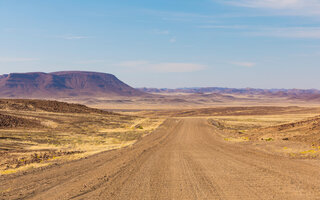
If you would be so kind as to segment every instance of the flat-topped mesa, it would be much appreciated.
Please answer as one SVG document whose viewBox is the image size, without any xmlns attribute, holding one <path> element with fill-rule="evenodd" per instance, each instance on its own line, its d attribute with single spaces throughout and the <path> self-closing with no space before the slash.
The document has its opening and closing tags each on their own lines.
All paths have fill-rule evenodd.
<svg viewBox="0 0 320 200">
<path fill-rule="evenodd" d="M 4 75 L 0 76 L 0 97 L 34 98 L 38 98 L 73 97 L 102 97 L 125 96 L 140 96 L 146 93 L 137 90 L 124 83 L 112 74 L 92 72 L 74 71 L 61 71 L 63 72 L 44 73 L 40 72 L 24 73 L 12 73 L 8 75 Z"/>
</svg>

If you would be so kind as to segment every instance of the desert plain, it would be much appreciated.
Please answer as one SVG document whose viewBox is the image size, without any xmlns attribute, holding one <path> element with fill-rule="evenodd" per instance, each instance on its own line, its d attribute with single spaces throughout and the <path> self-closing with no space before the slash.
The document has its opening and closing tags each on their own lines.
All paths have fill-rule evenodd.
<svg viewBox="0 0 320 200">
<path fill-rule="evenodd" d="M 281 104 L 281 99 L 266 103 L 256 100 L 246 103 L 242 101 L 229 103 L 201 104 L 196 105 L 177 100 L 182 94 L 172 95 L 166 97 L 153 96 L 151 100 L 144 97 L 133 104 L 123 100 L 114 101 L 114 105 L 109 107 L 98 99 L 85 105 L 77 104 L 73 99 L 68 103 L 52 100 L 0 99 L 0 115 L 1 119 L 0 130 L 0 199 L 7 199 L 317 199 L 320 195 L 320 107 L 315 104 L 285 102 Z M 184 94 L 186 101 L 198 101 L 198 99 Z"/>
</svg>

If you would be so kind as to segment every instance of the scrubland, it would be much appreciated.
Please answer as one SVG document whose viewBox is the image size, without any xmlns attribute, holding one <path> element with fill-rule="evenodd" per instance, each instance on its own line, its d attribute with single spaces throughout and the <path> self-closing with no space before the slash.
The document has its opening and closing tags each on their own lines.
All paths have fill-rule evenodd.
<svg viewBox="0 0 320 200">
<path fill-rule="evenodd" d="M 46 109 L 28 102 L 19 101 L 13 102 L 0 102 L 1 123 L 0 128 L 0 173 L 3 174 L 13 173 L 31 168 L 35 168 L 86 157 L 100 152 L 125 147 L 134 143 L 142 137 L 150 133 L 162 123 L 163 119 L 155 117 L 149 118 L 119 114 L 81 107 L 74 109 L 75 107 L 69 104 L 63 105 L 67 109 L 51 109 L 51 100 Z"/>
<path fill-rule="evenodd" d="M 225 142 L 243 143 L 247 145 L 253 145 L 265 152 L 285 155 L 294 158 L 318 158 L 320 154 L 320 111 L 319 107 L 277 106 L 250 106 L 198 108 L 149 110 L 117 110 L 117 113 L 90 108 L 79 104 L 71 104 L 52 101 L 26 100 L 0 100 L 0 174 L 8 174 L 23 171 L 27 169 L 41 167 L 78 159 L 84 159 L 91 155 L 106 151 L 129 146 L 156 129 L 168 118 L 206 118 L 209 124 L 215 127 Z"/>
<path fill-rule="evenodd" d="M 294 158 L 309 158 L 314 159 L 320 157 L 320 116 L 316 113 L 279 114 L 271 115 L 265 115 L 261 114 L 257 115 L 223 116 L 208 117 L 208 122 L 219 129 L 222 137 L 228 142 L 237 142 L 246 143 L 246 145 L 252 145 L 263 151 L 273 154 L 279 154 Z"/>
</svg>

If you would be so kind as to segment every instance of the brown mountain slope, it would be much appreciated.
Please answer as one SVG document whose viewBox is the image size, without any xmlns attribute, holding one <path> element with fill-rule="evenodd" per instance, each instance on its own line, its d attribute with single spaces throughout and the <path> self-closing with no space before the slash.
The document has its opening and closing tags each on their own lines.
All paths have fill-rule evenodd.
<svg viewBox="0 0 320 200">
<path fill-rule="evenodd" d="M 70 71 L 63 71 L 65 72 L 43 73 L 39 72 L 31 73 L 15 73 L 0 76 L 0 97 L 44 98 L 67 97 L 91 96 L 100 97 L 125 96 L 142 96 L 144 93 L 133 88 L 124 83 L 111 74 L 92 72 Z"/>
</svg>

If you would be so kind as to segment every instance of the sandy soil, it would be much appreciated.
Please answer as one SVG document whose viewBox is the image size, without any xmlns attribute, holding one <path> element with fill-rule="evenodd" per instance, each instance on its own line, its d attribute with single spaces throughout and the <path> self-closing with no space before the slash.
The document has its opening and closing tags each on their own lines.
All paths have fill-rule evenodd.
<svg viewBox="0 0 320 200">
<path fill-rule="evenodd" d="M 98 154 L 84 159 L 46 168 L 42 170 L 36 170 L 17 174 L 7 175 L 0 177 L 0 199 L 320 199 L 320 163 L 316 160 L 298 160 L 263 152 L 251 145 L 240 143 L 233 143 L 223 140 L 218 129 L 208 124 L 207 119 L 193 118 L 186 119 L 172 119 L 168 120 L 152 134 L 147 136 L 132 146 L 121 149 Z"/>
</svg>

